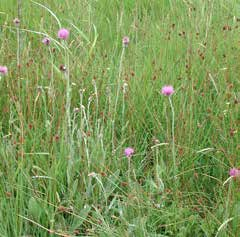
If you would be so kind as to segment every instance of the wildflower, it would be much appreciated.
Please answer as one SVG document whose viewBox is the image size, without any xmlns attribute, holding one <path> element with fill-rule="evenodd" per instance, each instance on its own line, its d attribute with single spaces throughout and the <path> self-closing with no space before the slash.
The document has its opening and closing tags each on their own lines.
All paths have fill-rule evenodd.
<svg viewBox="0 0 240 237">
<path fill-rule="evenodd" d="M 174 93 L 174 89 L 173 86 L 169 85 L 164 86 L 162 87 L 162 91 L 161 91 L 163 95 L 168 96 L 172 95 Z"/>
<path fill-rule="evenodd" d="M 122 40 L 123 46 L 127 47 L 129 43 L 130 40 L 128 36 L 124 36 Z"/>
<path fill-rule="evenodd" d="M 49 46 L 51 42 L 50 38 L 46 37 L 44 39 L 43 37 L 42 43 L 48 46 L 48 44 Z"/>
<path fill-rule="evenodd" d="M 125 148 L 124 153 L 127 158 L 131 158 L 131 157 L 134 153 L 134 149 L 130 147 L 126 147 L 128 148 Z"/>
<path fill-rule="evenodd" d="M 63 28 L 59 30 L 58 33 L 58 38 L 61 39 L 65 40 L 69 37 L 69 33 L 70 34 L 68 30 L 64 28 Z"/>
<path fill-rule="evenodd" d="M 7 74 L 8 72 L 8 70 L 6 66 L 0 66 L 0 75 L 4 75 L 3 76 Z"/>
<path fill-rule="evenodd" d="M 16 18 L 13 20 L 13 22 L 17 27 L 20 23 L 20 19 Z"/>
<path fill-rule="evenodd" d="M 233 177 L 235 177 L 240 176 L 240 170 L 236 168 L 231 168 L 229 172 L 229 175 Z"/>
</svg>

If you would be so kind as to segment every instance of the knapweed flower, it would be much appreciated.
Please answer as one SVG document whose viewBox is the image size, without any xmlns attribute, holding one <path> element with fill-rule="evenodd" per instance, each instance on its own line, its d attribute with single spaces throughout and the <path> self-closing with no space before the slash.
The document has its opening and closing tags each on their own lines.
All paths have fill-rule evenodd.
<svg viewBox="0 0 240 237">
<path fill-rule="evenodd" d="M 8 70 L 6 66 L 0 66 L 0 75 L 4 75 L 3 76 L 7 74 L 8 72 Z"/>
<path fill-rule="evenodd" d="M 236 168 L 231 168 L 229 172 L 229 174 L 231 177 L 235 177 L 240 176 L 240 170 Z"/>
<path fill-rule="evenodd" d="M 131 158 L 131 157 L 134 153 L 134 149 L 130 147 L 126 147 L 128 148 L 125 148 L 124 153 L 127 158 Z"/>
<path fill-rule="evenodd" d="M 13 20 L 13 22 L 17 27 L 20 23 L 20 19 L 16 18 Z"/>
<path fill-rule="evenodd" d="M 48 46 L 48 44 L 49 46 L 51 42 L 50 38 L 46 37 L 44 39 L 43 37 L 42 43 Z"/>
<path fill-rule="evenodd" d="M 127 47 L 130 41 L 129 37 L 128 36 L 124 36 L 122 40 L 123 46 Z"/>
<path fill-rule="evenodd" d="M 59 30 L 58 33 L 58 38 L 60 39 L 65 40 L 69 37 L 69 33 L 70 34 L 68 30 L 64 28 L 63 28 Z"/>
<path fill-rule="evenodd" d="M 163 95 L 167 96 L 171 96 L 174 92 L 174 90 L 173 86 L 169 85 L 164 86 L 162 87 L 162 91 L 161 91 Z"/>
</svg>

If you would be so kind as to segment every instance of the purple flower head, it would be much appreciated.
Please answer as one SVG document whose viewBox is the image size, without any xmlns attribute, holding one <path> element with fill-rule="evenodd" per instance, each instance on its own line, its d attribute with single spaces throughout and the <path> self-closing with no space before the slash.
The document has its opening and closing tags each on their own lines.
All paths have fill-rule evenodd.
<svg viewBox="0 0 240 237">
<path fill-rule="evenodd" d="M 8 72 L 8 70 L 6 66 L 0 66 L 0 75 L 6 75 Z"/>
<path fill-rule="evenodd" d="M 20 23 L 20 19 L 16 18 L 13 20 L 13 22 L 17 27 Z"/>
<path fill-rule="evenodd" d="M 134 149 L 130 147 L 126 147 L 128 148 L 125 148 L 124 153 L 127 158 L 131 158 L 131 157 L 134 153 Z"/>
<path fill-rule="evenodd" d="M 59 30 L 58 33 L 58 38 L 60 39 L 65 40 L 69 37 L 69 33 L 70 34 L 68 30 L 64 28 L 63 28 Z"/>
<path fill-rule="evenodd" d="M 169 85 L 164 86 L 162 87 L 162 91 L 161 91 L 163 95 L 168 96 L 172 95 L 174 93 L 174 89 L 173 86 Z"/>
<path fill-rule="evenodd" d="M 48 46 L 48 44 L 49 46 L 51 42 L 50 38 L 46 37 L 44 39 L 43 37 L 42 43 Z"/>
<path fill-rule="evenodd" d="M 240 176 L 240 170 L 236 168 L 231 168 L 229 172 L 229 175 L 233 177 L 235 177 Z"/>
<path fill-rule="evenodd" d="M 129 37 L 128 36 L 124 36 L 122 40 L 123 46 L 127 47 L 130 41 Z"/>
</svg>

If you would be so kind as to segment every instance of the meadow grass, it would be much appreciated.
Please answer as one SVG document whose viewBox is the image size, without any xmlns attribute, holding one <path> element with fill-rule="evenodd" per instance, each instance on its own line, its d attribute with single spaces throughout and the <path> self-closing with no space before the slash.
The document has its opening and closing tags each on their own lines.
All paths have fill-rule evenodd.
<svg viewBox="0 0 240 237">
<path fill-rule="evenodd" d="M 34 1 L 0 0 L 0 65 L 8 66 L 8 74 L 1 77 L 0 86 L 1 95 L 0 100 L 1 115 L 0 128 L 0 237 L 55 236 L 175 236 L 181 237 L 194 236 L 239 236 L 240 227 L 239 214 L 240 208 L 239 177 L 229 179 L 229 168 L 239 166 L 239 128 L 240 114 L 239 110 L 240 28 L 240 2 L 236 0 L 182 0 L 44 0 Z M 62 43 L 57 37 L 57 31 L 63 27 L 70 31 L 70 37 Z M 163 85 L 172 85 L 175 91 L 170 100 L 160 92 Z M 124 156 L 125 147 L 134 147 L 134 154 L 129 158 Z M 129 36 L 130 40 L 128 47 L 123 47 L 122 40 L 123 36 Z M 52 40 L 49 46 L 43 44 L 42 39 L 47 36 Z M 18 26 L 12 22 L 17 16 L 21 20 Z"/>
</svg>

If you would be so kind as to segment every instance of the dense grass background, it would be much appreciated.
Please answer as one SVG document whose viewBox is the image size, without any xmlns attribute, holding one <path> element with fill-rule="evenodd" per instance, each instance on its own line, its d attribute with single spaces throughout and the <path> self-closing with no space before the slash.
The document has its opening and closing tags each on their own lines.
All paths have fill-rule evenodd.
<svg viewBox="0 0 240 237">
<path fill-rule="evenodd" d="M 62 26 L 70 30 L 71 35 L 67 42 L 68 47 L 70 80 L 72 84 L 71 103 L 71 134 L 73 153 L 70 158 L 66 119 L 66 79 L 59 67 L 66 62 L 65 52 L 57 42 L 58 23 L 47 9 L 28 0 L 21 2 L 20 43 L 17 42 L 17 29 L 12 20 L 18 16 L 17 0 L 0 0 L 0 65 L 8 66 L 9 74 L 0 80 L 1 137 L 0 150 L 0 236 L 8 237 L 21 236 L 173 236 L 239 236 L 240 225 L 239 218 L 240 209 L 239 180 L 232 179 L 224 185 L 230 167 L 239 167 L 239 114 L 240 27 L 240 2 L 233 0 L 204 1 L 200 0 L 183 1 L 165 0 L 44 0 L 38 1 L 55 13 Z M 176 90 L 172 98 L 175 111 L 175 138 L 178 179 L 174 180 L 171 148 L 171 111 L 167 98 L 159 93 L 164 84 L 172 84 Z M 136 149 L 130 165 L 123 152 L 128 145 Z M 121 38 L 125 35 L 130 36 L 130 44 L 124 51 Z M 44 34 L 54 39 L 49 47 L 41 43 Z M 16 66 L 18 49 L 20 53 L 20 65 Z M 118 88 L 120 92 L 117 107 L 116 100 Z M 172 189 L 177 181 L 177 193 Z"/>
</svg>

